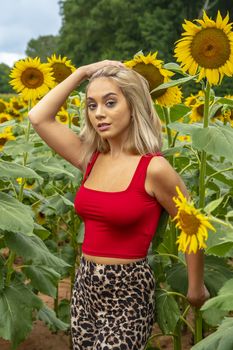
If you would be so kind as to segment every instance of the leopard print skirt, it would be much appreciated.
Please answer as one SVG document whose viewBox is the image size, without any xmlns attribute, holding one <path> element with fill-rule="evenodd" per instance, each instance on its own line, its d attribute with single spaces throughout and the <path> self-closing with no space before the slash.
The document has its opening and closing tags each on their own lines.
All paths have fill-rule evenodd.
<svg viewBox="0 0 233 350">
<path fill-rule="evenodd" d="M 155 303 L 154 297 L 155 283 L 153 272 L 146 257 L 144 260 L 123 264 L 115 264 L 111 265 L 99 264 L 86 260 L 83 255 L 76 275 L 72 298 L 71 309 L 71 326 L 73 349 L 76 350 L 144 350 L 147 342 L 151 334 L 154 321 Z"/>
</svg>

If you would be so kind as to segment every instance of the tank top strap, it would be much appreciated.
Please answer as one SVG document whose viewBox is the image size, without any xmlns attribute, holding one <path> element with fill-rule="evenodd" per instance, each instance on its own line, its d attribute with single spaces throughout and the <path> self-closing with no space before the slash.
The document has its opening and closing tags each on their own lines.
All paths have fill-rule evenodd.
<svg viewBox="0 0 233 350">
<path fill-rule="evenodd" d="M 131 184 L 131 186 L 139 188 L 145 188 L 145 183 L 147 171 L 147 169 L 152 158 L 158 156 L 163 156 L 161 152 L 155 152 L 157 153 L 150 154 L 146 154 L 142 156 L 140 160 L 137 168 L 132 181 Z"/>
<path fill-rule="evenodd" d="M 89 162 L 87 165 L 87 166 L 83 179 L 82 184 L 84 183 L 89 175 L 94 164 L 99 154 L 99 152 L 97 151 L 93 153 Z"/>
</svg>

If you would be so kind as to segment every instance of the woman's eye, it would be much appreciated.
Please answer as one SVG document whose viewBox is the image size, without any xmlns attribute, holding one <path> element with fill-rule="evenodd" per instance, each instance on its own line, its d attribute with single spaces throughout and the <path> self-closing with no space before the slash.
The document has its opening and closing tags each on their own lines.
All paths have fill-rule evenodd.
<svg viewBox="0 0 233 350">
<path fill-rule="evenodd" d="M 107 100 L 106 105 L 109 107 L 113 107 L 114 106 L 116 102 L 112 100 L 108 101 Z"/>
<path fill-rule="evenodd" d="M 88 107 L 91 111 L 92 110 L 97 106 L 93 103 L 89 104 L 88 103 Z"/>
</svg>

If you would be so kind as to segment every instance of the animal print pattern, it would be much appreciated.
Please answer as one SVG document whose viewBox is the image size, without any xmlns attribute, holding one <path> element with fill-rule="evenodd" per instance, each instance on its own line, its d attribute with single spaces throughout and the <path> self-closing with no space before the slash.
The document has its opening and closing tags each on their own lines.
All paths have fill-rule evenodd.
<svg viewBox="0 0 233 350">
<path fill-rule="evenodd" d="M 76 274 L 72 297 L 71 310 L 71 326 L 73 349 L 76 350 L 144 350 L 149 337 L 151 334 L 154 321 L 155 303 L 154 297 L 155 283 L 153 272 L 146 257 L 144 260 L 123 264 L 115 264 L 111 265 L 99 264 L 86 260 L 82 255 L 80 265 Z"/>
</svg>

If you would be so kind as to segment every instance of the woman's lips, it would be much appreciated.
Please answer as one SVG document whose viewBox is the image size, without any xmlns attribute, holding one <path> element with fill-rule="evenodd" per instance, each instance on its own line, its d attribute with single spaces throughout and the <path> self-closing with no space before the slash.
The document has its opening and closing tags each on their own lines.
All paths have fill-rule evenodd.
<svg viewBox="0 0 233 350">
<path fill-rule="evenodd" d="M 100 123 L 102 124 L 98 124 L 98 128 L 100 131 L 104 131 L 108 129 L 109 129 L 110 125 L 111 124 L 104 123 Z"/>
</svg>

